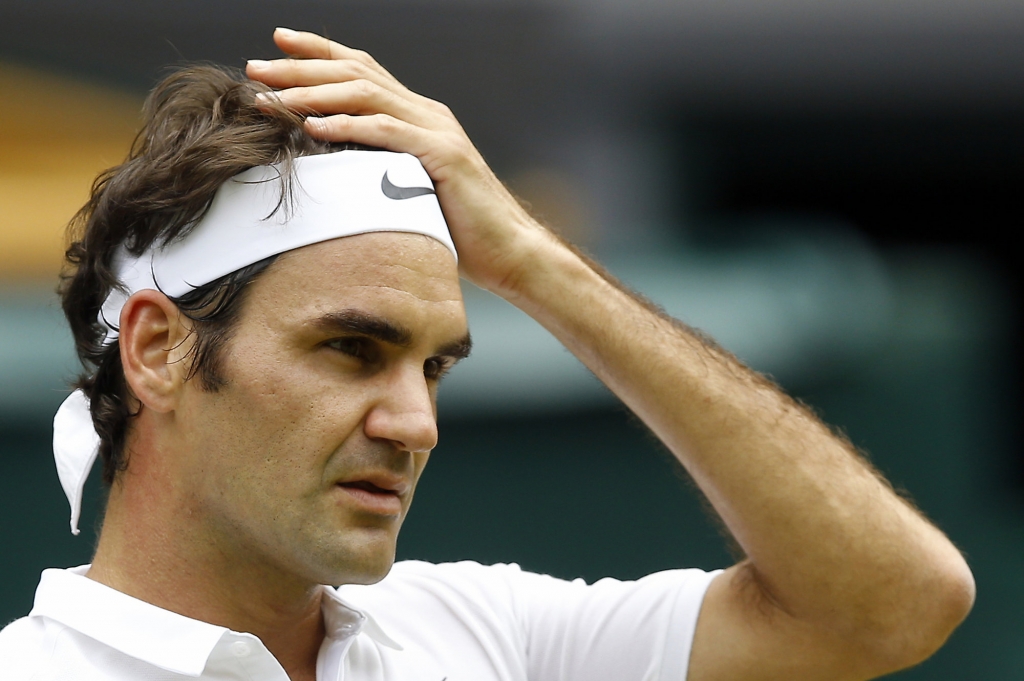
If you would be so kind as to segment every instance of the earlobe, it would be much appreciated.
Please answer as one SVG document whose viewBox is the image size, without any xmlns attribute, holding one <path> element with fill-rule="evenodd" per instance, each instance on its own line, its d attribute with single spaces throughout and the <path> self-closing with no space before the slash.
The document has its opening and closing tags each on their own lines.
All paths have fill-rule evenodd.
<svg viewBox="0 0 1024 681">
<path fill-rule="evenodd" d="M 121 311 L 119 340 L 121 359 L 126 381 L 133 395 L 146 407 L 157 412 L 168 412 L 174 409 L 179 391 L 186 379 L 188 350 L 191 342 L 191 325 L 167 296 L 155 290 L 144 290 L 131 295 Z"/>
</svg>

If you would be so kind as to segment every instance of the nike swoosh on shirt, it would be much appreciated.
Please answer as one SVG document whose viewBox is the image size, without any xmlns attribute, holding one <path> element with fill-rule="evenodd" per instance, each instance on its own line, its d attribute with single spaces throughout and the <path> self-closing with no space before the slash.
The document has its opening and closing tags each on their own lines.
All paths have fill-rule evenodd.
<svg viewBox="0 0 1024 681">
<path fill-rule="evenodd" d="M 436 194 L 434 188 L 424 187 L 400 187 L 393 184 L 389 179 L 387 170 L 382 178 L 381 189 L 385 196 L 391 199 L 398 200 L 402 200 L 430 194 Z"/>
</svg>

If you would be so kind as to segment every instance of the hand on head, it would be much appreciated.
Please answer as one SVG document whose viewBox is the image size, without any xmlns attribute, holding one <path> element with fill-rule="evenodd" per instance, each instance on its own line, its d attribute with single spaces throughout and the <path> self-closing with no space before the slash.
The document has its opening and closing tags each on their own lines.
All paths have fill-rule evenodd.
<svg viewBox="0 0 1024 681">
<path fill-rule="evenodd" d="M 355 142 L 417 156 L 435 183 L 437 194 L 460 255 L 460 272 L 479 286 L 507 296 L 514 296 L 516 284 L 538 248 L 559 243 L 556 238 L 532 219 L 495 176 L 447 106 L 410 91 L 367 54 L 311 33 L 277 29 L 273 38 L 280 49 L 293 57 L 269 61 L 250 61 L 246 70 L 249 77 L 278 89 L 277 96 L 292 109 L 309 115 L 305 127 L 312 136 L 335 142 Z"/>
</svg>

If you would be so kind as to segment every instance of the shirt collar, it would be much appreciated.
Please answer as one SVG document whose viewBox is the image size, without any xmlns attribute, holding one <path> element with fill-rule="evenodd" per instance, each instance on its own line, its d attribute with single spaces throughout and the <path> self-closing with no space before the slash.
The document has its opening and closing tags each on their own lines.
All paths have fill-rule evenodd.
<svg viewBox="0 0 1024 681">
<path fill-rule="evenodd" d="M 223 638 L 238 635 L 229 629 L 190 618 L 158 607 L 130 596 L 86 577 L 89 565 L 66 569 L 47 569 L 42 573 L 30 617 L 47 617 L 125 654 L 171 672 L 196 677 L 202 673 L 210 656 Z M 398 650 L 403 648 L 387 635 L 369 614 L 345 603 L 334 588 L 324 587 L 323 609 L 327 636 L 332 639 L 343 639 L 362 632 L 381 645 Z"/>
<path fill-rule="evenodd" d="M 353 607 L 342 599 L 337 589 L 325 586 L 322 608 L 328 638 L 341 639 L 357 631 L 367 634 L 371 639 L 380 644 L 398 651 L 403 651 L 403 647 L 388 636 L 372 616 L 364 610 Z"/>
</svg>

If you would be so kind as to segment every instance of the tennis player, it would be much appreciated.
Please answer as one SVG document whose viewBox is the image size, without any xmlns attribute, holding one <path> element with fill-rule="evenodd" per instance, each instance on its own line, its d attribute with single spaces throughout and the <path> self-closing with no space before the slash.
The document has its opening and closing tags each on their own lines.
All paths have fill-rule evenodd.
<svg viewBox="0 0 1024 681">
<path fill-rule="evenodd" d="M 148 100 L 144 127 L 127 162 L 102 175 L 78 219 L 62 289 L 64 306 L 87 371 L 55 418 L 54 454 L 76 532 L 83 482 L 97 456 L 112 486 L 92 566 L 43 572 L 32 612 L 0 632 L 0 676 L 7 680 L 510 681 L 869 679 L 918 663 L 938 649 L 971 608 L 975 585 L 965 561 L 946 537 L 905 501 L 844 441 L 797 403 L 721 349 L 638 298 L 530 217 L 496 179 L 446 106 L 409 91 L 366 54 L 308 33 L 277 29 L 274 41 L 293 58 L 248 63 L 249 80 L 209 67 L 183 70 L 161 83 Z M 634 411 L 687 468 L 747 556 L 723 572 L 675 569 L 632 581 L 566 582 L 507 565 L 394 563 L 396 537 L 437 436 L 435 398 L 439 380 L 471 347 L 458 280 L 460 274 L 523 309 L 547 328 Z"/>
</svg>

